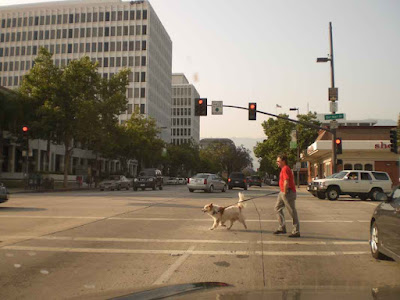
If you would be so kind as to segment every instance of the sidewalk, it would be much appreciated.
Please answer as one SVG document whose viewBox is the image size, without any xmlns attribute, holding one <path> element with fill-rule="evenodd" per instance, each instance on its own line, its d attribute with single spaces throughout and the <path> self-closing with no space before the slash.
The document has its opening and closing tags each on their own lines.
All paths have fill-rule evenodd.
<svg viewBox="0 0 400 300">
<path fill-rule="evenodd" d="M 61 187 L 53 188 L 55 189 L 50 189 L 46 190 L 42 189 L 37 190 L 33 189 L 25 189 L 21 187 L 19 188 L 7 188 L 10 194 L 31 193 L 38 193 L 59 192 L 80 191 L 91 190 L 95 190 L 98 188 L 95 188 L 93 184 L 91 188 L 85 183 L 83 183 L 81 187 L 78 187 L 75 183 L 70 186 L 65 188 Z"/>
</svg>

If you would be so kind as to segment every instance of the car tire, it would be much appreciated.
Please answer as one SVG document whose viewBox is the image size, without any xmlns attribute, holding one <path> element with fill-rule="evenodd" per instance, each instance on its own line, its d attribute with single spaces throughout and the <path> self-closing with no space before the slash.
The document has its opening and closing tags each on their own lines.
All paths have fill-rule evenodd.
<svg viewBox="0 0 400 300">
<path fill-rule="evenodd" d="M 327 198 L 332 201 L 334 201 L 338 199 L 339 197 L 339 189 L 336 187 L 328 187 L 326 194 Z"/>
<path fill-rule="evenodd" d="M 212 185 L 210 185 L 208 192 L 211 193 L 213 193 L 214 189 L 214 186 Z"/>
<path fill-rule="evenodd" d="M 322 200 L 326 199 L 326 194 L 322 192 L 317 192 L 316 198 L 317 197 Z"/>
<path fill-rule="evenodd" d="M 194 192 L 194 190 L 193 189 L 189 189 L 189 192 Z"/>
<path fill-rule="evenodd" d="M 351 193 L 348 195 L 352 198 L 356 198 L 357 196 L 358 195 L 354 193 Z"/>
<path fill-rule="evenodd" d="M 380 252 L 379 233 L 378 226 L 377 228 L 376 222 L 373 222 L 372 226 L 371 224 L 370 235 L 370 248 L 372 256 L 376 259 L 381 259 L 385 258 L 385 255 Z"/>
<path fill-rule="evenodd" d="M 377 193 L 382 192 L 383 192 L 382 189 L 378 188 L 373 188 L 370 193 L 370 197 L 372 201 L 376 201 L 376 197 Z"/>
<path fill-rule="evenodd" d="M 362 201 L 366 201 L 368 198 L 368 194 L 360 194 L 358 195 L 359 197 Z"/>
<path fill-rule="evenodd" d="M 222 191 L 222 192 L 226 192 L 227 188 L 226 184 L 225 186 L 224 184 Z"/>
<path fill-rule="evenodd" d="M 159 187 L 159 190 L 163 190 L 163 186 L 161 184 Z"/>
</svg>

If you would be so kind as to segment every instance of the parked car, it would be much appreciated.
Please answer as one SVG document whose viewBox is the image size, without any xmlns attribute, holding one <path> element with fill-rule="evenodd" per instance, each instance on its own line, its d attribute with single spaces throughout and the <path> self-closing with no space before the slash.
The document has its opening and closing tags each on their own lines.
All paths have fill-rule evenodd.
<svg viewBox="0 0 400 300">
<path fill-rule="evenodd" d="M 156 191 L 157 186 L 161 191 L 163 188 L 163 179 L 161 171 L 157 169 L 153 168 L 148 168 L 140 172 L 138 177 L 134 179 L 133 186 L 133 190 L 136 191 L 140 187 L 143 191 L 147 188 L 151 188 Z"/>
<path fill-rule="evenodd" d="M 243 190 L 247 190 L 247 184 L 245 176 L 242 172 L 233 172 L 229 175 L 228 180 L 228 185 L 229 189 L 231 189 L 235 187 L 239 187 L 245 189 Z"/>
<path fill-rule="evenodd" d="M 0 203 L 4 203 L 4 202 L 8 201 L 9 197 L 8 198 L 9 193 L 6 187 L 3 183 L 0 183 Z"/>
<path fill-rule="evenodd" d="M 183 185 L 187 183 L 187 179 L 183 178 L 177 178 L 177 180 L 178 184 L 182 184 Z"/>
<path fill-rule="evenodd" d="M 253 175 L 249 178 L 248 183 L 248 185 L 249 187 L 253 186 L 257 186 L 262 187 L 262 181 L 260 177 L 261 176 Z"/>
<path fill-rule="evenodd" d="M 224 180 L 217 175 L 209 173 L 199 173 L 189 179 L 188 182 L 187 186 L 190 192 L 192 192 L 196 190 L 203 190 L 206 192 L 212 192 L 215 190 L 221 190 L 222 192 L 226 192 L 227 188 L 227 186 Z"/>
<path fill-rule="evenodd" d="M 382 192 L 388 194 L 391 192 L 392 182 L 389 176 L 386 172 L 350 170 L 345 170 L 323 179 L 313 180 L 311 184 L 308 185 L 307 190 L 315 196 L 321 199 L 325 199 L 326 197 L 330 200 L 336 200 L 341 195 L 349 195 L 352 197 L 358 196 L 361 200 L 365 200 L 369 198 L 372 200 L 376 200 L 377 193 Z"/>
<path fill-rule="evenodd" d="M 278 179 L 275 178 L 270 180 L 270 185 L 273 186 L 279 186 L 279 182 Z"/>
<path fill-rule="evenodd" d="M 177 185 L 178 183 L 178 182 L 177 178 L 173 177 L 169 177 L 165 182 L 166 185 Z"/>
<path fill-rule="evenodd" d="M 374 258 L 379 259 L 389 256 L 395 260 L 400 261 L 400 186 L 393 189 L 392 193 L 388 196 L 384 193 L 379 192 L 376 196 L 377 200 L 384 201 L 378 205 L 373 213 L 370 224 L 370 245 L 371 253 Z"/>
<path fill-rule="evenodd" d="M 121 175 L 113 175 L 109 177 L 110 178 L 99 183 L 99 188 L 101 191 L 106 190 L 119 190 L 124 189 L 129 190 L 131 185 L 131 181 L 126 178 L 125 176 Z"/>
</svg>

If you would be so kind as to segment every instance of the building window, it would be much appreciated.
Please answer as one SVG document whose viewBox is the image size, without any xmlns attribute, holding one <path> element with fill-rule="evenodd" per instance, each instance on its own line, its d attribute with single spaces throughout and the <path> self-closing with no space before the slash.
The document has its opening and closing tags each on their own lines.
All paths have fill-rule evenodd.
<svg viewBox="0 0 400 300">
<path fill-rule="evenodd" d="M 68 44 L 68 53 L 72 53 L 72 44 Z"/>
<path fill-rule="evenodd" d="M 142 26 L 138 25 L 136 27 L 136 35 L 141 35 L 141 27 Z"/>
<path fill-rule="evenodd" d="M 73 23 L 73 16 L 74 18 L 73 14 L 69 14 L 69 22 L 70 24 Z"/>
<path fill-rule="evenodd" d="M 146 35 L 147 33 L 147 27 L 148 26 L 144 25 L 142 27 L 142 35 Z"/>
<path fill-rule="evenodd" d="M 140 114 L 145 114 L 145 104 L 140 104 Z"/>
<path fill-rule="evenodd" d="M 105 21 L 110 21 L 110 12 L 106 12 L 105 15 Z"/>
<path fill-rule="evenodd" d="M 104 52 L 108 52 L 109 50 L 109 44 L 110 43 L 106 42 L 104 44 Z"/>
<path fill-rule="evenodd" d="M 115 59 L 116 58 L 112 57 L 110 59 L 110 67 L 114 67 L 115 65 Z"/>
<path fill-rule="evenodd" d="M 127 66 L 127 57 L 122 57 L 122 65 L 123 67 Z"/>
<path fill-rule="evenodd" d="M 358 163 L 359 164 L 355 164 L 354 166 L 354 170 L 363 170 L 363 165 Z"/>
<path fill-rule="evenodd" d="M 115 51 L 115 42 L 110 42 L 110 50 L 111 52 Z"/>
<path fill-rule="evenodd" d="M 371 164 L 365 164 L 364 169 L 364 170 L 369 171 L 373 171 L 373 165 Z"/>
<path fill-rule="evenodd" d="M 124 11 L 124 20 L 129 20 L 129 12 L 128 11 Z"/>
<path fill-rule="evenodd" d="M 140 77 L 139 72 L 135 72 L 134 75 L 134 82 L 139 82 L 139 75 Z"/>
<path fill-rule="evenodd" d="M 122 11 L 118 11 L 118 21 L 121 21 L 123 16 L 123 12 Z"/>
<path fill-rule="evenodd" d="M 134 20 L 135 18 L 135 11 L 130 11 L 130 20 Z"/>
<path fill-rule="evenodd" d="M 134 66 L 134 58 L 135 57 L 131 56 L 129 58 L 129 66 Z"/>
<path fill-rule="evenodd" d="M 143 20 L 147 20 L 147 10 L 143 10 Z"/>
<path fill-rule="evenodd" d="M 124 36 L 128 36 L 129 34 L 129 26 L 124 26 L 123 30 L 123 34 Z"/>
<path fill-rule="evenodd" d="M 146 50 L 147 48 L 147 42 L 146 41 L 142 41 L 142 50 Z"/>
<path fill-rule="evenodd" d="M 104 12 L 99 12 L 99 22 L 103 22 L 104 20 Z"/>
<path fill-rule="evenodd" d="M 145 98 L 146 97 L 145 93 L 145 91 L 146 93 L 145 88 L 141 88 L 140 91 L 140 96 L 141 98 Z"/>
<path fill-rule="evenodd" d="M 134 88 L 134 98 L 139 98 L 139 88 Z M 136 109 L 135 110 L 136 112 Z"/>
<path fill-rule="evenodd" d="M 111 28 L 111 36 L 115 36 L 116 34 L 116 27 L 114 26 L 112 27 Z"/>
<path fill-rule="evenodd" d="M 132 88 L 128 88 L 128 98 L 132 98 L 133 96 L 133 90 Z M 132 112 L 132 106 L 130 103 L 130 113 L 129 110 L 129 105 L 128 108 L 128 113 L 131 114 Z"/>
<path fill-rule="evenodd" d="M 136 12 L 136 19 L 139 20 L 141 19 L 141 11 L 139 10 L 137 11 Z"/>
<path fill-rule="evenodd" d="M 141 82 L 146 82 L 146 72 L 141 72 Z"/>
<path fill-rule="evenodd" d="M 116 60 L 116 67 L 121 67 L 121 57 L 117 57 Z"/>
<path fill-rule="evenodd" d="M 108 67 L 108 59 L 109 58 L 105 57 L 103 62 L 103 66 L 106 67 Z"/>
</svg>

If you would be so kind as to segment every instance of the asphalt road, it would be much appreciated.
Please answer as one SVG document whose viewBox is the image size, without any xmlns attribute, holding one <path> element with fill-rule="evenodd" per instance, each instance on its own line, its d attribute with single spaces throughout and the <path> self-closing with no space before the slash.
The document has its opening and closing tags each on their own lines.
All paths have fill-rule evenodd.
<svg viewBox="0 0 400 300">
<path fill-rule="evenodd" d="M 278 225 L 273 209 L 277 195 L 265 196 L 246 202 L 245 214 L 248 231 L 239 223 L 235 223 L 230 231 L 220 227 L 211 232 L 212 219 L 201 211 L 202 206 L 211 202 L 220 205 L 228 205 L 237 202 L 239 189 L 209 194 L 201 192 L 189 193 L 185 186 L 167 186 L 161 191 L 120 191 L 108 192 L 90 191 L 38 194 L 25 194 L 11 195 L 9 202 L 0 204 L 0 299 L 54 299 L 85 298 L 91 295 L 105 295 L 111 291 L 130 291 L 188 282 L 215 281 L 229 283 L 240 289 L 305 286 L 377 287 L 400 284 L 400 264 L 390 260 L 377 261 L 371 257 L 368 243 L 369 235 L 369 220 L 377 203 L 344 198 L 337 201 L 320 200 L 303 191 L 298 194 L 297 204 L 302 238 L 296 239 L 271 235 Z M 277 189 L 270 187 L 254 187 L 245 192 L 246 198 L 268 194 Z M 290 216 L 286 213 L 288 232 L 292 228 Z"/>
</svg>

